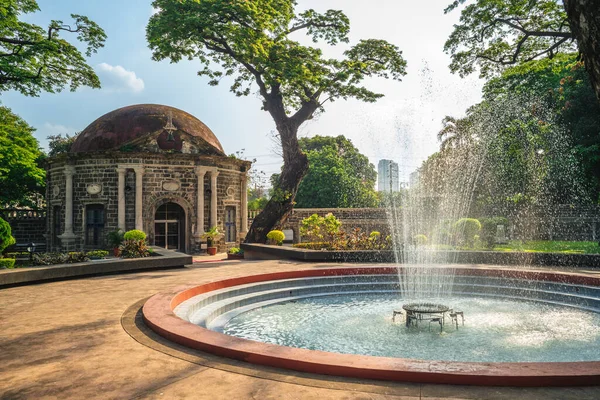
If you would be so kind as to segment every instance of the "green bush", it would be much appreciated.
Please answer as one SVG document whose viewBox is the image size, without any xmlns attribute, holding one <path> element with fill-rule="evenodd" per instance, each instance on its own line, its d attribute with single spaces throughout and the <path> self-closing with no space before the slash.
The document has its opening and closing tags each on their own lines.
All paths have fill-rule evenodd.
<svg viewBox="0 0 600 400">
<path fill-rule="evenodd" d="M 102 258 L 106 257 L 109 253 L 108 251 L 102 250 L 94 250 L 86 253 L 86 256 L 89 258 Z"/>
<path fill-rule="evenodd" d="M 481 233 L 480 237 L 482 242 L 484 246 L 488 248 L 492 248 L 495 243 L 497 226 L 500 225 L 508 226 L 508 220 L 503 217 L 494 217 L 490 218 L 483 218 L 479 219 L 481 226 Z"/>
<path fill-rule="evenodd" d="M 11 228 L 8 222 L 1 218 L 0 219 L 0 255 L 8 247 L 14 245 L 16 242 L 12 234 Z"/>
<path fill-rule="evenodd" d="M 9 269 L 14 268 L 15 263 L 15 259 L 11 258 L 0 258 L 0 269 L 8 268 Z"/>
<path fill-rule="evenodd" d="M 29 252 L 9 252 L 5 254 L 5 258 L 13 258 L 15 259 L 19 257 L 25 257 L 29 258 Z"/>
<path fill-rule="evenodd" d="M 467 218 L 461 218 L 454 224 L 454 228 L 457 241 L 460 246 L 474 247 L 475 237 L 481 230 L 481 223 L 477 219 Z"/>
<path fill-rule="evenodd" d="M 330 243 L 324 242 L 310 242 L 306 243 L 301 243 L 293 244 L 293 247 L 302 249 L 323 250 L 323 249 L 328 250 L 332 250 L 332 246 Z"/>
<path fill-rule="evenodd" d="M 229 249 L 228 254 L 237 255 L 242 255 L 244 254 L 244 250 L 240 248 L 236 247 L 233 247 Z"/>
<path fill-rule="evenodd" d="M 341 223 L 332 213 L 328 213 L 325 217 L 321 217 L 317 214 L 314 214 L 309 217 L 302 220 L 300 230 L 301 236 L 312 242 L 316 242 L 329 241 L 331 244 L 339 238 Z"/>
<path fill-rule="evenodd" d="M 272 230 L 267 234 L 267 238 L 275 242 L 279 245 L 282 245 L 284 238 L 285 240 L 285 236 L 283 232 L 279 230 Z"/>
<path fill-rule="evenodd" d="M 428 239 L 426 235 L 422 234 L 418 234 L 413 237 L 414 244 L 418 246 L 422 246 L 427 245 Z"/>
<path fill-rule="evenodd" d="M 137 241 L 146 239 L 146 235 L 143 231 L 135 229 L 133 230 L 128 231 L 122 236 L 125 241 L 129 240 L 133 240 Z"/>
<path fill-rule="evenodd" d="M 34 265 L 44 265 L 63 264 L 67 262 L 67 254 L 63 253 L 36 253 L 32 255 L 32 260 Z"/>
<path fill-rule="evenodd" d="M 144 239 L 138 240 L 129 239 L 124 241 L 120 247 L 120 251 L 121 257 L 126 258 L 139 258 L 146 257 L 150 256 L 150 252 Z"/>
<path fill-rule="evenodd" d="M 107 244 L 112 248 L 118 248 L 122 243 L 124 239 L 124 234 L 122 230 L 114 230 L 116 231 L 112 231 L 107 234 Z"/>
<path fill-rule="evenodd" d="M 66 258 L 66 263 L 75 263 L 89 261 L 89 259 L 84 252 L 68 252 Z"/>
</svg>

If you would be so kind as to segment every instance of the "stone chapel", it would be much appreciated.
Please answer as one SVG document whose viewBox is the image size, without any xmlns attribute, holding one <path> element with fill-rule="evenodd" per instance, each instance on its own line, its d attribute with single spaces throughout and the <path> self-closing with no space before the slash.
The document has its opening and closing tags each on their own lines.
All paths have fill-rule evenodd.
<svg viewBox="0 0 600 400">
<path fill-rule="evenodd" d="M 203 232 L 216 225 L 222 234 L 216 244 L 220 252 L 242 241 L 248 229 L 247 206 L 247 177 L 251 162 L 227 156 L 215 134 L 201 121 L 184 111 L 164 105 L 144 104 L 121 108 L 104 115 L 93 122 L 79 134 L 68 153 L 49 158 L 47 162 L 47 237 L 49 251 L 68 250 L 88 250 L 106 247 L 105 240 L 108 232 L 119 229 L 123 230 L 138 229 L 146 232 L 149 244 L 188 253 L 200 252 Z"/>
</svg>

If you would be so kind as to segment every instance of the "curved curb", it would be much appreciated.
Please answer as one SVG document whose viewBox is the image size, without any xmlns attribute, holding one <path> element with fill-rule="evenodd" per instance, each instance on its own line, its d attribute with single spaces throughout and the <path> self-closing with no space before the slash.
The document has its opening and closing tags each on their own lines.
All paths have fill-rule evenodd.
<svg viewBox="0 0 600 400">
<path fill-rule="evenodd" d="M 343 376 L 356 378 L 425 383 L 502 386 L 567 386 L 600 385 L 600 361 L 584 362 L 491 363 L 434 361 L 342 354 L 273 345 L 237 338 L 205 329 L 183 320 L 173 314 L 173 309 L 182 302 L 196 295 L 227 287 L 270 280 L 339 275 L 370 274 L 384 274 L 395 273 L 398 269 L 387 267 L 361 267 L 355 268 L 338 268 L 282 272 L 233 278 L 175 291 L 159 293 L 150 298 L 143 306 L 143 317 L 146 324 L 157 333 L 167 339 L 185 346 L 218 355 L 257 364 L 319 374 Z M 459 275 L 476 275 L 600 286 L 600 277 L 571 273 L 454 267 Z"/>
</svg>

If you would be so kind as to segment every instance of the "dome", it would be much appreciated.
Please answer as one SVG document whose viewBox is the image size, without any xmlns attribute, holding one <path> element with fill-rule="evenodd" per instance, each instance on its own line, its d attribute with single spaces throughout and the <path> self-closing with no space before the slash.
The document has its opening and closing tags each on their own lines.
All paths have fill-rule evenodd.
<svg viewBox="0 0 600 400">
<path fill-rule="evenodd" d="M 159 142 L 165 142 L 165 138 L 160 137 L 169 135 L 164 128 L 167 124 L 171 115 L 172 123 L 176 129 L 176 138 L 179 142 L 179 149 L 172 146 L 171 148 L 177 150 L 181 149 L 181 133 L 192 136 L 201 147 L 201 153 L 211 155 L 225 155 L 222 146 L 212 131 L 202 122 L 190 114 L 179 109 L 163 105 L 149 104 L 143 104 L 124 107 L 105 114 L 86 127 L 77 137 L 70 150 L 73 153 L 95 152 L 99 151 L 118 150 L 124 145 L 141 140 L 146 136 L 156 135 Z"/>
</svg>

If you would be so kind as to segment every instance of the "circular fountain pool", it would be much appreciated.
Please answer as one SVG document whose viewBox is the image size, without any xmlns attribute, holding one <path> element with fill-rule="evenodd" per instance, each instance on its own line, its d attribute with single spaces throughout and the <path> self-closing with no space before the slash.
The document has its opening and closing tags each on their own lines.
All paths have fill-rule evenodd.
<svg viewBox="0 0 600 400">
<path fill-rule="evenodd" d="M 439 325 L 423 322 L 417 327 L 407 327 L 403 321 L 392 322 L 392 312 L 410 300 L 402 298 L 399 276 L 395 268 L 336 268 L 324 270 L 298 271 L 237 278 L 194 287 L 177 293 L 162 293 L 151 298 L 144 307 L 144 319 L 158 333 L 174 341 L 202 350 L 251 362 L 311 372 L 369 378 L 448 383 L 508 385 L 587 385 L 600 383 L 600 279 L 582 275 L 493 269 L 456 268 L 452 296 L 444 302 L 465 313 L 465 326 L 446 323 L 441 334 Z M 424 286 L 417 289 L 421 301 L 437 289 Z"/>
</svg>

